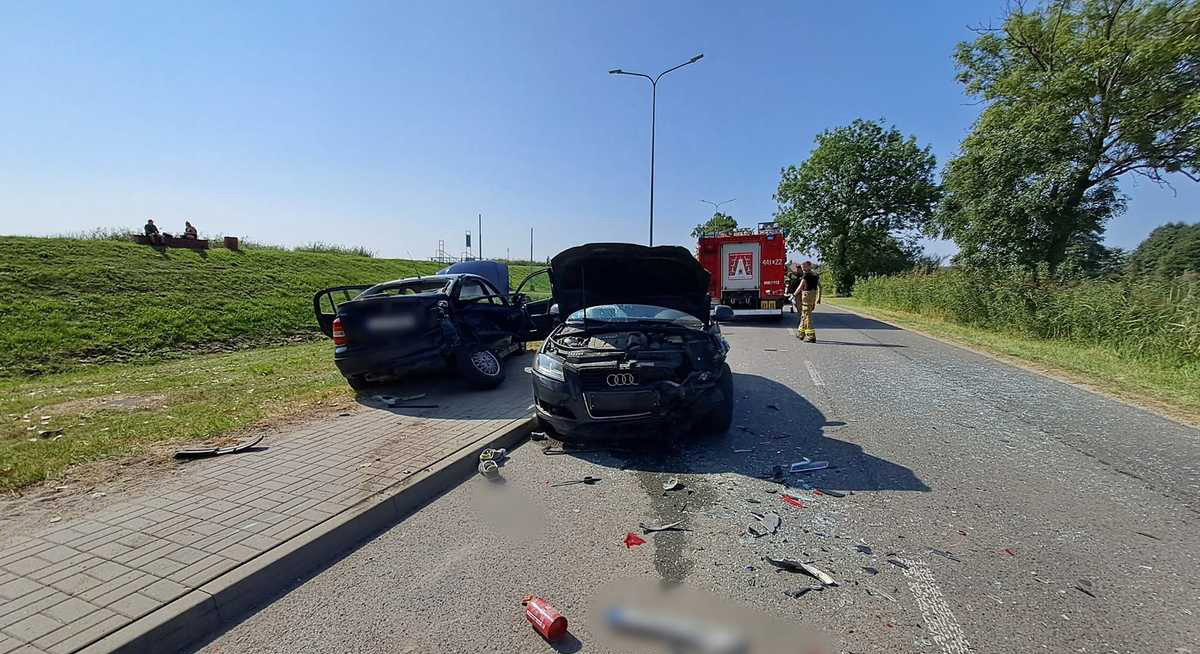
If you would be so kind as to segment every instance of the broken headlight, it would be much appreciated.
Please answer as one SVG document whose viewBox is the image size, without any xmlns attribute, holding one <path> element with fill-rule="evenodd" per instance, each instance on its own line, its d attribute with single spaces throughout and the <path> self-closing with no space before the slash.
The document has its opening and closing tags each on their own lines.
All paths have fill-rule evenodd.
<svg viewBox="0 0 1200 654">
<path fill-rule="evenodd" d="M 549 354 L 539 353 L 535 359 L 534 368 L 535 371 L 547 377 L 561 381 L 565 381 L 562 360 Z"/>
</svg>

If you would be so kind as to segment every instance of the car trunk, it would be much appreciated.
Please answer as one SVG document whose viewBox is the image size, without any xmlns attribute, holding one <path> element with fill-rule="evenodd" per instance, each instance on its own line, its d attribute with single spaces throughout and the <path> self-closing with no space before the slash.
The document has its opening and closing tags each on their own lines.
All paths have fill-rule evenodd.
<svg viewBox="0 0 1200 654">
<path fill-rule="evenodd" d="M 445 296 L 437 295 L 423 296 L 385 296 L 360 298 L 340 305 L 338 315 L 349 346 L 386 347 L 416 351 L 430 346 L 425 339 L 413 338 L 430 330 L 435 324 L 436 303 Z M 397 356 L 405 353 L 397 351 Z"/>
</svg>

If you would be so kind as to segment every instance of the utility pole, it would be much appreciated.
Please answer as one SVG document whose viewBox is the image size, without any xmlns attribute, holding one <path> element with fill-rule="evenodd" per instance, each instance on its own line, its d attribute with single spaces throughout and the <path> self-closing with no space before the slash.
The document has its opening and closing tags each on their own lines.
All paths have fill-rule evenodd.
<svg viewBox="0 0 1200 654">
<path fill-rule="evenodd" d="M 478 259 L 481 260 L 483 259 L 482 254 L 482 214 L 480 213 L 478 217 L 478 231 L 477 235 L 478 255 Z"/>
<path fill-rule="evenodd" d="M 530 255 L 529 259 L 531 263 L 534 261 L 534 229 L 532 226 L 530 229 Z"/>
</svg>

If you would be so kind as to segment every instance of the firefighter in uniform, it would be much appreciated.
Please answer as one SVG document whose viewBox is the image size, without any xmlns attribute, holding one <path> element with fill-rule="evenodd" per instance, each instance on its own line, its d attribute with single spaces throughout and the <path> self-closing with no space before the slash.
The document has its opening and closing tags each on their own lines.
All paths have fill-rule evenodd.
<svg viewBox="0 0 1200 654">
<path fill-rule="evenodd" d="M 800 308 L 801 316 L 797 333 L 797 337 L 811 343 L 816 343 L 816 336 L 812 324 L 812 314 L 816 305 L 821 302 L 820 275 L 812 271 L 812 261 L 804 261 L 801 267 L 800 281 L 793 295 L 793 303 Z"/>
</svg>

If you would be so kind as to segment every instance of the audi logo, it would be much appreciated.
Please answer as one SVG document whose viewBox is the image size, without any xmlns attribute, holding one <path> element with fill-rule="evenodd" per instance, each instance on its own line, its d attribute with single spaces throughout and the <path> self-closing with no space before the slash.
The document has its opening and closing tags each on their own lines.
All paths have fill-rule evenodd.
<svg viewBox="0 0 1200 654">
<path fill-rule="evenodd" d="M 634 375 L 630 373 L 616 373 L 607 375 L 606 379 L 607 385 L 615 387 L 618 386 L 629 386 L 636 385 L 637 383 Z"/>
</svg>

